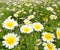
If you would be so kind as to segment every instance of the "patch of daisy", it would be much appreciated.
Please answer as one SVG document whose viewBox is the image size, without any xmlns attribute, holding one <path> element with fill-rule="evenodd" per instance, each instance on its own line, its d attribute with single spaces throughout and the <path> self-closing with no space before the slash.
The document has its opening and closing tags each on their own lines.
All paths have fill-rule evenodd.
<svg viewBox="0 0 60 50">
<path fill-rule="evenodd" d="M 39 49 L 38 46 L 34 46 L 34 50 L 38 50 Z"/>
<path fill-rule="evenodd" d="M 27 19 L 30 19 L 28 20 L 35 18 L 35 16 L 34 15 L 30 15 L 30 17 L 29 15 Z"/>
<path fill-rule="evenodd" d="M 42 45 L 44 46 L 44 50 L 57 50 L 56 46 L 54 45 L 56 44 L 50 43 L 43 43 Z"/>
<path fill-rule="evenodd" d="M 18 17 L 18 13 L 16 13 L 15 12 L 14 17 Z"/>
<path fill-rule="evenodd" d="M 36 44 L 38 47 L 41 43 L 41 40 L 39 39 L 36 40 Z"/>
<path fill-rule="evenodd" d="M 56 33 L 58 39 L 60 39 L 60 28 L 57 28 Z"/>
<path fill-rule="evenodd" d="M 52 42 L 53 42 L 55 37 L 54 34 L 48 32 L 44 32 L 43 31 L 42 36 L 43 41 Z"/>
<path fill-rule="evenodd" d="M 21 5 L 18 5 L 19 8 L 21 8 Z"/>
<path fill-rule="evenodd" d="M 13 8 L 9 11 L 16 11 L 16 8 Z"/>
<path fill-rule="evenodd" d="M 24 24 L 31 24 L 32 22 L 27 19 L 25 19 L 24 22 Z"/>
<path fill-rule="evenodd" d="M 0 14 L 1 16 L 5 14 L 3 13 Z"/>
<path fill-rule="evenodd" d="M 29 12 L 30 14 L 32 11 L 32 9 L 30 9 Z"/>
<path fill-rule="evenodd" d="M 7 18 L 11 18 L 13 16 L 10 16 Z"/>
<path fill-rule="evenodd" d="M 37 12 L 33 12 L 34 16 L 36 13 Z"/>
<path fill-rule="evenodd" d="M 60 50 L 60 48 L 56 49 L 59 50 Z"/>
<path fill-rule="evenodd" d="M 23 14 L 27 14 L 27 12 L 25 11 L 23 11 Z"/>
<path fill-rule="evenodd" d="M 8 18 L 7 19 L 6 18 L 4 22 L 3 20 L 2 26 L 6 29 L 12 30 L 16 27 L 14 26 L 18 26 L 17 20 L 16 22 L 14 19 Z"/>
<path fill-rule="evenodd" d="M 20 38 L 17 34 L 11 33 L 6 34 L 8 35 L 3 36 L 3 39 L 5 40 L 2 41 L 3 45 L 4 46 L 9 49 L 15 48 L 13 47 L 17 45 L 18 45 L 19 41 L 19 37 Z"/>
<path fill-rule="evenodd" d="M 49 11 L 52 11 L 52 13 L 54 9 L 51 7 L 49 7 L 45 8 Z"/>
<path fill-rule="evenodd" d="M 29 4 L 27 3 L 24 4 L 28 7 L 32 5 L 30 2 Z"/>
<path fill-rule="evenodd" d="M 52 6 L 57 7 L 57 4 L 52 4 Z"/>
<path fill-rule="evenodd" d="M 33 23 L 33 27 L 35 31 L 42 31 L 44 28 L 42 24 L 38 22 L 34 22 L 36 23 Z"/>
<path fill-rule="evenodd" d="M 7 6 L 6 10 L 10 10 L 9 6 L 8 8 Z"/>
<path fill-rule="evenodd" d="M 57 19 L 57 16 L 55 15 L 50 15 L 50 19 Z"/>
<path fill-rule="evenodd" d="M 28 34 L 32 32 L 33 32 L 33 27 L 30 25 L 23 25 L 20 27 L 20 31 L 23 33 L 27 33 Z"/>
<path fill-rule="evenodd" d="M 46 17 L 42 19 L 47 22 L 48 20 L 48 18 Z"/>
</svg>

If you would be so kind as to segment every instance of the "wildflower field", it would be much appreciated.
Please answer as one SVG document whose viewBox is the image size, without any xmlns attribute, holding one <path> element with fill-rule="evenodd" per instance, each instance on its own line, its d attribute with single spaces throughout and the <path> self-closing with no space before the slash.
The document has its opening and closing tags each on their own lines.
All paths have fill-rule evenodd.
<svg viewBox="0 0 60 50">
<path fill-rule="evenodd" d="M 55 0 L 57 1 L 53 0 L 45 0 L 47 1 L 42 2 L 44 1 L 29 2 L 24 1 L 20 2 L 13 2 L 9 1 L 9 2 L 4 1 L 0 1 L 0 50 L 60 50 L 60 0 Z"/>
</svg>

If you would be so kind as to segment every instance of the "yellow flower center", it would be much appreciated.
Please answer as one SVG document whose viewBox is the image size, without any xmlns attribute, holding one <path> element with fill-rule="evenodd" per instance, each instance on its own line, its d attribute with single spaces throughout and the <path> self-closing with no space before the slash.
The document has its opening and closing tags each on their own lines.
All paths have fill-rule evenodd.
<svg viewBox="0 0 60 50">
<path fill-rule="evenodd" d="M 50 11 L 53 9 L 50 7 L 47 9 Z"/>
<path fill-rule="evenodd" d="M 51 16 L 53 20 L 55 17 L 55 16 Z"/>
<path fill-rule="evenodd" d="M 60 38 L 60 31 L 57 31 L 57 37 Z"/>
<path fill-rule="evenodd" d="M 13 36 L 9 36 L 6 40 L 6 43 L 9 45 L 13 45 L 15 41 L 15 38 Z"/>
<path fill-rule="evenodd" d="M 35 24 L 34 28 L 35 26 L 35 29 L 39 30 L 41 27 L 39 24 Z"/>
<path fill-rule="evenodd" d="M 7 27 L 11 27 L 15 25 L 14 24 L 13 22 L 7 22 L 6 25 Z"/>
<path fill-rule="evenodd" d="M 30 28 L 27 27 L 23 29 L 25 31 L 23 32 L 27 32 L 26 33 L 30 31 Z"/>
<path fill-rule="evenodd" d="M 45 34 L 44 37 L 48 40 L 50 40 L 52 38 L 51 34 Z"/>
<path fill-rule="evenodd" d="M 32 15 L 28 17 L 31 19 L 34 17 Z"/>
<path fill-rule="evenodd" d="M 54 50 L 53 45 L 54 44 L 46 44 L 46 45 L 48 48 L 48 50 Z"/>
</svg>

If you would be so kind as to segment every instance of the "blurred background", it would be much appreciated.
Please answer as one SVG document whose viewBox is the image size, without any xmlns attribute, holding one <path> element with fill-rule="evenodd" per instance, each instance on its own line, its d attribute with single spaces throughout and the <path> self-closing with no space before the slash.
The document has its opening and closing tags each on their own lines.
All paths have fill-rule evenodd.
<svg viewBox="0 0 60 50">
<path fill-rule="evenodd" d="M 1 3 L 1 1 L 6 2 L 19 2 L 19 3 L 24 1 L 27 2 L 33 2 L 40 3 L 41 2 L 46 4 L 50 4 L 52 2 L 56 3 L 56 2 L 60 3 L 60 0 L 0 0 Z"/>
</svg>

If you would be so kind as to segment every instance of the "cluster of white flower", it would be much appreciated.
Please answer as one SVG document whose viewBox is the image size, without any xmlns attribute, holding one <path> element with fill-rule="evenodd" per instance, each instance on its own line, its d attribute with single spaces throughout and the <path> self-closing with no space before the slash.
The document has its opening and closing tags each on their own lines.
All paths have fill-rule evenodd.
<svg viewBox="0 0 60 50">
<path fill-rule="evenodd" d="M 51 7 L 49 7 L 45 8 L 49 11 L 51 11 L 53 14 L 51 16 L 50 14 L 50 19 L 53 19 L 51 20 L 56 19 L 57 19 L 57 16 L 55 15 L 54 14 L 57 14 L 53 11 L 55 10 Z"/>
<path fill-rule="evenodd" d="M 24 24 L 26 25 L 22 25 L 20 28 L 20 31 L 23 33 L 30 33 L 34 31 L 32 30 L 38 31 L 42 31 L 44 29 L 43 25 L 39 22 L 31 23 L 33 22 L 29 21 L 35 17 L 34 15 L 30 15 L 30 17 L 29 15 L 27 19 L 24 19 Z"/>
<path fill-rule="evenodd" d="M 55 38 L 56 38 L 54 34 L 54 33 L 47 32 L 43 32 L 42 35 L 43 44 L 42 45 L 44 46 L 44 50 L 57 50 L 56 45 L 53 43 Z M 57 35 L 57 39 L 60 39 L 60 28 L 57 28 L 56 35 Z M 51 20 L 56 19 L 57 19 L 57 16 L 54 14 L 53 14 L 49 16 Z M 50 7 L 45 8 L 49 11 L 54 12 L 54 9 L 51 7 Z M 48 21 L 48 18 L 47 18 L 42 19 Z M 59 50 L 59 48 L 57 49 Z"/>
<path fill-rule="evenodd" d="M 44 29 L 43 25 L 39 22 L 31 23 L 33 22 L 29 21 L 35 17 L 34 15 L 30 15 L 30 17 L 29 15 L 27 19 L 24 19 L 23 23 L 24 21 L 24 26 L 23 24 L 20 28 L 21 33 L 25 33 L 29 34 L 30 33 L 34 31 L 32 30 L 38 31 L 42 31 Z M 17 37 L 17 35 L 13 33 L 9 33 L 3 37 L 4 41 L 3 42 L 3 46 L 5 46 L 9 48 L 9 49 L 14 48 L 14 45 L 15 47 L 18 43 L 19 39 L 19 37 Z M 15 26 L 18 26 L 18 22 L 11 18 L 11 16 L 6 19 L 5 20 L 2 24 L 3 28 L 10 30 L 14 30 Z M 38 44 L 37 43 L 37 45 L 38 45 Z"/>
<path fill-rule="evenodd" d="M 25 23 L 21 25 L 23 26 L 20 26 L 20 32 L 22 33 L 29 34 L 35 31 L 40 32 L 42 32 L 42 31 L 44 28 L 43 24 L 42 23 L 38 21 L 39 22 L 34 22 L 34 24 L 31 20 L 35 18 L 35 15 L 33 15 L 36 14 L 36 12 L 34 12 L 34 14 L 32 15 L 30 15 L 26 18 L 24 18 L 23 22 Z M 56 44 L 53 44 L 55 37 L 54 33 L 47 32 L 43 32 L 42 34 L 41 38 L 42 36 L 42 40 L 38 39 L 36 41 L 36 46 L 39 46 L 42 42 L 43 40 L 43 44 L 42 44 L 44 48 L 44 50 L 57 50 L 56 46 L 54 45 Z M 4 39 L 2 42 L 4 47 L 5 45 L 5 47 L 10 49 L 14 48 L 14 46 L 18 45 L 20 40 L 18 39 L 20 38 L 17 34 L 13 33 L 8 33 L 7 35 L 3 36 L 3 40 Z M 14 30 L 16 26 L 17 27 L 19 25 L 17 21 L 14 20 L 16 19 L 10 18 L 13 16 L 9 16 L 8 18 L 4 20 L 2 24 L 3 28 L 7 29 L 8 30 Z M 58 39 L 60 39 L 60 28 L 57 28 L 56 32 L 57 38 Z M 55 21 L 57 18 L 56 14 L 54 14 L 53 14 L 48 17 L 52 20 L 54 19 Z M 53 12 L 54 13 L 54 9 L 51 7 L 49 7 L 45 8 L 49 11 Z M 12 15 L 15 17 L 18 17 L 18 15 L 21 11 L 18 11 Z M 48 21 L 48 18 L 46 17 L 42 20 L 47 21 Z M 24 4 L 29 7 L 30 6 L 33 4 Z M 15 11 L 15 8 L 14 8 L 12 9 L 11 10 L 11 11 Z M 22 13 L 26 14 L 26 13 L 23 9 L 21 10 L 25 12 Z M 6 9 L 9 10 L 11 9 L 7 7 Z M 32 9 L 28 11 L 30 12 L 31 14 Z M 20 5 L 17 7 L 22 7 Z M 60 48 L 57 49 L 60 50 Z M 2 13 L 1 15 L 3 15 Z M 53 6 L 54 6 L 54 5 L 53 4 Z M 55 6 L 56 6 L 56 5 L 55 4 Z"/>
</svg>

